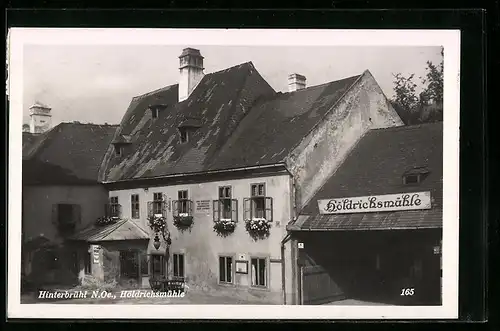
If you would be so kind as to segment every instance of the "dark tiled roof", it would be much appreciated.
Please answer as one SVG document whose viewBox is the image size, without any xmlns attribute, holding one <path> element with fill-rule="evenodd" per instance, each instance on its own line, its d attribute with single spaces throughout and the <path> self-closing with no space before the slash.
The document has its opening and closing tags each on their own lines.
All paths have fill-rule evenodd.
<svg viewBox="0 0 500 331">
<path fill-rule="evenodd" d="M 98 226 L 92 225 L 82 230 L 69 238 L 69 240 L 92 242 L 112 241 L 131 240 L 145 240 L 149 239 L 149 233 L 131 220 L 118 220 L 116 223 L 104 226 Z"/>
<path fill-rule="evenodd" d="M 112 148 L 109 149 L 101 170 L 100 179 L 106 181 L 159 176 L 180 173 L 203 171 L 214 157 L 232 133 L 239 122 L 246 114 L 257 97 L 276 93 L 262 77 L 250 62 L 221 71 L 205 75 L 188 99 L 178 103 L 178 85 L 169 86 L 133 99 L 123 119 L 117 135 L 131 135 L 132 144 L 125 148 L 123 156 L 114 158 Z M 188 143 L 180 143 L 178 129 L 181 124 L 186 124 L 186 120 L 190 129 Z M 165 105 L 164 109 L 159 110 L 158 117 L 153 120 L 148 106 L 156 104 Z"/>
<path fill-rule="evenodd" d="M 35 134 L 27 132 L 23 132 L 22 135 L 22 146 L 23 160 L 28 159 L 30 158 L 33 153 L 37 150 L 40 145 L 44 140 L 46 138 L 47 134 Z"/>
<path fill-rule="evenodd" d="M 361 139 L 339 168 L 316 194 L 300 213 L 302 217 L 294 224 L 304 229 L 328 229 L 352 227 L 384 227 L 435 226 L 442 225 L 443 165 L 443 127 L 442 122 L 436 123 L 371 130 Z M 415 192 L 426 191 L 431 191 L 432 210 L 416 211 L 331 215 L 319 215 L 317 200 L 335 198 Z M 416 185 L 403 185 L 402 175 L 416 168 L 424 167 L 424 172 L 428 172 L 422 182 Z"/>
<path fill-rule="evenodd" d="M 355 76 L 325 84 L 287 93 L 278 93 L 268 100 L 264 100 L 253 107 L 251 112 L 246 116 L 214 162 L 210 169 L 222 169 L 235 167 L 270 164 L 282 162 L 294 148 L 341 98 L 360 76 Z"/>
<path fill-rule="evenodd" d="M 199 172 L 247 166 L 269 164 L 282 162 L 294 148 L 341 98 L 360 76 L 356 76 L 289 93 L 276 93 L 260 75 L 250 62 L 222 71 L 206 75 L 187 100 L 178 104 L 178 85 L 171 86 L 134 98 L 122 122 L 119 134 L 132 135 L 132 145 L 121 158 L 114 157 L 111 148 L 107 154 L 99 177 L 104 181 L 110 181 L 160 176 L 173 174 Z M 186 126 L 191 129 L 188 143 L 180 145 L 178 127 Z M 157 119 L 152 120 L 148 107 L 155 104 L 168 105 L 165 109 L 160 110 Z"/>
<path fill-rule="evenodd" d="M 23 181 L 27 184 L 69 184 L 97 182 L 98 171 L 106 151 L 118 126 L 74 123 L 61 123 L 49 131 L 38 136 L 36 141 L 29 147 L 23 148 Z M 27 135 L 23 135 L 23 145 L 29 146 L 31 138 Z"/>
<path fill-rule="evenodd" d="M 442 227 L 443 212 L 441 207 L 440 206 L 427 210 L 418 210 L 372 213 L 361 213 L 330 215 L 303 215 L 299 216 L 292 229 L 311 230 L 345 231 L 358 230 L 383 230 L 406 229 L 438 228 Z"/>
</svg>

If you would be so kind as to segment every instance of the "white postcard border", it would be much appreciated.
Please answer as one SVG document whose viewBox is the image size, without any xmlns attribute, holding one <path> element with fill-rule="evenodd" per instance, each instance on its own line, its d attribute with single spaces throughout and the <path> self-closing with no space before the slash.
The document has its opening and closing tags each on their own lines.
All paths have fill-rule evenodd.
<svg viewBox="0 0 500 331">
<path fill-rule="evenodd" d="M 9 77 L 7 91 L 10 97 L 9 130 L 9 160 L 8 285 L 7 317 L 12 318 L 47 318 L 138 319 L 352 319 L 458 319 L 458 286 L 459 152 L 459 124 L 460 30 L 327 30 L 201 29 L 65 29 L 43 28 L 14 28 L 9 31 L 7 50 Z M 20 304 L 21 239 L 22 135 L 23 85 L 23 48 L 25 44 L 102 45 L 233 45 L 278 46 L 282 45 L 319 46 L 444 46 L 444 134 L 443 181 L 444 185 L 443 222 L 443 306 L 331 306 L 229 305 L 168 305 L 168 309 L 162 305 L 122 305 Z"/>
</svg>

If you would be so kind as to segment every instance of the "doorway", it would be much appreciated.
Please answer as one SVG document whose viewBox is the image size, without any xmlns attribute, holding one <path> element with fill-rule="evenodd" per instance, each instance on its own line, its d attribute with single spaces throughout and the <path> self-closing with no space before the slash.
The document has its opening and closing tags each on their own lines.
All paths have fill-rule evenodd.
<svg viewBox="0 0 500 331">
<path fill-rule="evenodd" d="M 120 251 L 120 281 L 132 285 L 131 283 L 136 283 L 139 279 L 139 266 L 138 253 L 134 251 Z"/>
</svg>

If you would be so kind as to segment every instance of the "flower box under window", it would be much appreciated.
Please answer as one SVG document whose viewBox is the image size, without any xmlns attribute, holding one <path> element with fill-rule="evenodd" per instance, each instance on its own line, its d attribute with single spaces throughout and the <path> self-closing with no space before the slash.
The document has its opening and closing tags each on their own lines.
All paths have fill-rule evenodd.
<svg viewBox="0 0 500 331">
<path fill-rule="evenodd" d="M 193 220 L 193 201 L 189 200 L 187 195 L 187 191 L 179 191 L 179 199 L 172 202 L 173 213 L 174 225 L 179 229 L 183 230 L 191 227 Z"/>
</svg>

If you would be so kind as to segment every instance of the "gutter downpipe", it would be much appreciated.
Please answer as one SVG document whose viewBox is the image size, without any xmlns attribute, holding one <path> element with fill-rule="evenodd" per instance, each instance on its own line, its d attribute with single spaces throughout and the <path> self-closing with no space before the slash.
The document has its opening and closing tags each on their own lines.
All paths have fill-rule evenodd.
<svg viewBox="0 0 500 331">
<path fill-rule="evenodd" d="M 285 251 L 285 244 L 291 239 L 291 235 L 289 232 L 283 239 L 281 242 L 281 251 L 282 271 L 282 284 L 283 300 L 283 304 L 286 305 L 286 282 L 285 275 L 286 271 L 285 264 L 285 255 L 284 257 Z"/>
</svg>

